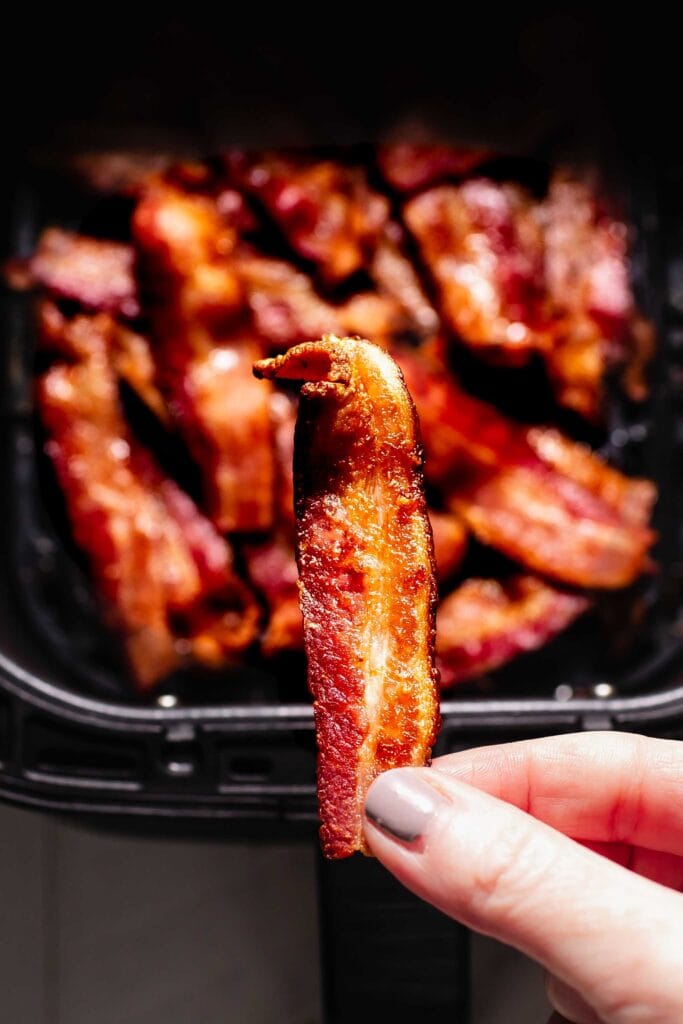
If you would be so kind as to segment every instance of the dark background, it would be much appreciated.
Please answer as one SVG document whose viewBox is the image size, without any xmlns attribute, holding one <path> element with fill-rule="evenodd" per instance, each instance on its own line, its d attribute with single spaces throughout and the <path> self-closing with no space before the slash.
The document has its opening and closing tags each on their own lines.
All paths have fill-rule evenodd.
<svg viewBox="0 0 683 1024">
<path fill-rule="evenodd" d="M 296 143 L 362 141 L 425 129 L 460 140 L 494 142 L 509 150 L 608 162 L 630 150 L 678 149 L 677 27 L 641 5 L 609 14 L 580 9 L 485 5 L 443 5 L 438 9 L 423 4 L 410 9 L 410 18 L 393 9 L 328 6 L 310 11 L 298 5 L 284 17 L 262 8 L 244 10 L 233 5 L 209 13 L 197 4 L 183 14 L 97 5 L 89 16 L 68 16 L 57 5 L 44 13 L 31 5 L 5 16 L 3 68 L 5 164 L 86 148 L 170 146 L 177 150 L 206 152 L 229 142 Z"/>
</svg>

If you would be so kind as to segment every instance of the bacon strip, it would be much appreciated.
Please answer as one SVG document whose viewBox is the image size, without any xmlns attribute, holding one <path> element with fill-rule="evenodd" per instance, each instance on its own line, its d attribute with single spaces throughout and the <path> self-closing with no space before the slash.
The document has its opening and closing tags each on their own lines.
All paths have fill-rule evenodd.
<svg viewBox="0 0 683 1024">
<path fill-rule="evenodd" d="M 427 456 L 427 476 L 445 490 L 448 507 L 458 514 L 479 540 L 498 549 L 533 570 L 571 585 L 611 589 L 629 584 L 647 567 L 647 555 L 655 535 L 646 527 L 656 492 L 651 482 L 627 479 L 584 447 L 562 438 L 559 432 L 515 425 L 490 406 L 464 393 L 453 378 L 407 353 L 396 354 L 418 409 Z"/>
<path fill-rule="evenodd" d="M 442 314 L 451 330 L 466 343 L 487 355 L 517 365 L 526 362 L 533 351 L 546 343 L 540 332 L 544 324 L 543 234 L 532 213 L 529 195 L 519 186 L 497 184 L 483 179 L 467 181 L 459 187 L 446 185 L 434 188 L 410 200 L 404 207 L 405 222 L 419 244 L 423 259 L 439 288 Z"/>
<path fill-rule="evenodd" d="M 169 186 L 157 185 L 146 192 L 134 213 L 133 226 L 152 300 L 153 337 L 161 383 L 172 412 L 203 472 L 207 504 L 212 519 L 223 532 L 268 529 L 273 521 L 273 490 L 274 470 L 267 390 L 258 387 L 251 374 L 251 364 L 261 353 L 257 337 L 234 326 L 243 301 L 241 284 L 229 259 L 236 241 L 236 233 L 221 218 L 214 202 L 202 195 L 188 196 Z"/>
<path fill-rule="evenodd" d="M 313 694 L 319 750 L 318 782 L 323 850 L 328 857 L 346 857 L 358 849 L 367 852 L 362 834 L 362 807 L 366 790 L 378 772 L 400 765 L 425 763 L 435 736 L 438 718 L 432 634 L 436 596 L 432 542 L 423 490 L 415 410 L 396 365 L 386 353 L 368 342 L 329 336 L 319 342 L 298 346 L 281 356 L 255 364 L 258 377 L 303 380 L 295 446 L 295 481 L 297 500 L 297 546 L 309 681 Z"/>
<path fill-rule="evenodd" d="M 113 312 L 129 318 L 139 315 L 140 305 L 134 271 L 134 252 L 131 246 L 123 243 L 92 238 L 57 228 L 49 228 L 42 233 L 36 252 L 30 261 L 29 268 L 33 280 L 48 288 L 54 296 L 76 301 L 89 310 Z"/>
<path fill-rule="evenodd" d="M 469 579 L 442 601 L 438 611 L 436 648 L 442 688 L 482 675 L 520 654 L 539 648 L 571 624 L 588 608 L 590 603 L 586 597 L 562 592 L 531 576 L 517 576 L 503 583 L 489 579 Z"/>
<path fill-rule="evenodd" d="M 94 318 L 79 317 L 65 326 L 65 334 L 76 336 L 63 347 L 89 353 L 74 364 L 56 363 L 38 383 L 38 405 L 50 438 L 47 449 L 55 466 L 65 497 L 76 541 L 88 555 L 99 591 L 107 604 L 114 624 L 122 631 L 133 675 L 140 689 L 147 689 L 189 655 L 211 665 L 246 649 L 256 637 L 258 609 L 250 592 L 233 571 L 231 549 L 185 494 L 161 472 L 150 456 L 131 436 L 119 405 L 116 380 L 109 361 L 113 322 L 102 313 Z"/>
<path fill-rule="evenodd" d="M 325 301 L 317 292 L 310 277 L 287 262 L 268 258 L 253 252 L 242 249 L 235 254 L 233 265 L 242 282 L 258 334 L 277 350 L 306 341 L 315 340 L 325 333 L 332 332 L 369 335 L 376 339 L 387 339 L 411 327 L 408 315 L 400 303 L 390 293 L 362 292 L 351 296 L 346 302 L 335 304 Z"/>
<path fill-rule="evenodd" d="M 238 184 L 261 201 L 278 224 L 295 251 L 306 259 L 315 263 L 325 279 L 331 282 L 341 281 L 365 267 L 388 217 L 389 205 L 386 198 L 372 191 L 368 186 L 363 168 L 348 167 L 332 161 L 316 161 L 302 155 L 295 156 L 282 153 L 247 154 L 241 151 L 234 151 L 227 156 L 227 163 Z"/>
</svg>

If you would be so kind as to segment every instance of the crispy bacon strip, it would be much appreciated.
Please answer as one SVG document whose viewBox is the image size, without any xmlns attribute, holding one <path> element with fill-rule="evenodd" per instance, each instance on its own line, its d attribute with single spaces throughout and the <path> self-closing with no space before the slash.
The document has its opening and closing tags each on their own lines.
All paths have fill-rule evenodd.
<svg viewBox="0 0 683 1024">
<path fill-rule="evenodd" d="M 489 579 L 469 579 L 443 600 L 438 610 L 436 650 L 442 689 L 479 676 L 503 664 L 519 654 L 539 648 L 575 621 L 590 605 L 585 596 L 562 592 L 531 576 L 516 576 L 503 583 Z"/>
<path fill-rule="evenodd" d="M 516 364 L 526 362 L 533 351 L 545 343 L 540 331 L 544 324 L 543 233 L 533 216 L 529 197 L 520 186 L 497 184 L 483 179 L 467 181 L 461 186 L 439 186 L 410 199 L 404 209 L 405 222 L 419 244 L 422 256 L 439 289 L 443 316 L 451 330 L 469 345 L 492 357 Z"/>
<path fill-rule="evenodd" d="M 123 243 L 92 238 L 57 228 L 49 228 L 43 232 L 36 251 L 29 264 L 29 271 L 33 281 L 42 284 L 56 297 L 77 301 L 86 309 L 116 313 L 126 317 L 135 317 L 141 312 L 134 270 L 134 252 L 131 246 Z"/>
<path fill-rule="evenodd" d="M 93 318 L 79 317 L 65 326 L 65 349 L 83 352 L 83 358 L 72 364 L 56 363 L 39 382 L 38 403 L 49 437 L 48 450 L 64 492 L 76 541 L 88 554 L 99 591 L 108 604 L 114 624 L 121 630 L 137 685 L 145 690 L 178 665 L 188 650 L 192 657 L 211 665 L 248 647 L 257 633 L 258 608 L 249 590 L 234 573 L 230 548 L 184 493 L 159 468 L 131 436 L 120 409 L 115 376 L 110 363 L 112 320 L 103 313 Z"/>
<path fill-rule="evenodd" d="M 272 523 L 274 469 L 267 390 L 258 387 L 251 374 L 251 364 L 261 354 L 256 336 L 235 328 L 235 318 L 243 305 L 242 285 L 230 261 L 237 233 L 221 218 L 215 203 L 204 195 L 185 195 L 172 187 L 158 184 L 146 191 L 134 214 L 133 227 L 152 300 L 153 337 L 161 383 L 172 412 L 202 470 L 209 514 L 223 532 L 268 529 Z"/>
<path fill-rule="evenodd" d="M 331 332 L 369 335 L 377 339 L 386 339 L 409 328 L 408 317 L 403 307 L 392 295 L 373 292 L 362 292 L 352 296 L 345 302 L 337 304 L 328 303 L 316 291 L 311 278 L 287 262 L 268 258 L 244 249 L 235 254 L 233 265 L 242 282 L 258 333 L 274 348 L 279 350 L 305 341 L 315 340 L 325 333 Z"/>
<path fill-rule="evenodd" d="M 368 342 L 329 336 L 320 342 L 298 346 L 281 356 L 255 364 L 257 376 L 304 381 L 295 444 L 295 481 L 297 497 L 297 541 L 305 640 L 319 747 L 319 792 L 323 850 L 328 857 L 344 857 L 359 849 L 367 852 L 362 833 L 362 807 L 366 790 L 377 773 L 394 766 L 425 763 L 435 736 L 438 718 L 433 650 L 433 618 L 436 597 L 432 542 L 423 490 L 415 411 L 397 366 L 385 352 Z"/>
<path fill-rule="evenodd" d="M 296 156 L 276 152 L 251 155 L 241 151 L 234 151 L 227 156 L 227 164 L 240 186 L 260 200 L 278 224 L 294 250 L 300 255 L 316 264 L 324 278 L 331 282 L 341 281 L 365 267 L 388 217 L 389 207 L 387 199 L 369 189 L 363 168 L 350 167 L 331 161 L 315 161 L 301 155 Z"/>
<path fill-rule="evenodd" d="M 493 152 L 482 149 L 462 148 L 445 144 L 422 144 L 396 143 L 379 146 L 377 157 L 380 170 L 386 181 L 399 192 L 411 192 L 433 185 L 450 178 L 462 178 L 493 156 Z"/>
<path fill-rule="evenodd" d="M 525 362 L 535 350 L 543 356 L 557 401 L 591 419 L 599 418 L 605 374 L 614 366 L 626 363 L 625 383 L 632 398 L 641 399 L 645 391 L 643 372 L 652 343 L 646 327 L 635 313 L 628 277 L 626 226 L 603 213 L 586 185 L 556 174 L 545 199 L 538 203 L 521 187 L 481 180 L 434 188 L 410 200 L 405 207 L 405 219 L 440 292 L 443 315 L 450 329 L 465 343 L 487 357 L 515 366 Z"/>
<path fill-rule="evenodd" d="M 50 352 L 76 360 L 86 359 L 101 352 L 102 344 L 106 342 L 108 358 L 118 377 L 126 381 L 162 423 L 169 424 L 169 414 L 165 402 L 155 383 L 156 372 L 148 340 L 112 318 L 106 319 L 101 315 L 98 322 L 107 326 L 98 332 L 92 330 L 92 320 L 86 317 L 78 317 L 70 322 L 52 300 L 43 299 L 39 305 L 38 316 L 41 346 Z"/>
<path fill-rule="evenodd" d="M 397 356 L 419 413 L 427 456 L 427 476 L 447 493 L 447 506 L 459 515 L 479 540 L 497 548 L 535 571 L 571 585 L 612 588 L 628 585 L 647 567 L 647 555 L 655 536 L 647 526 L 656 491 L 649 481 L 631 480 L 607 466 L 585 447 L 562 438 L 558 431 L 515 425 L 490 406 L 464 393 L 453 378 L 406 352 Z"/>
</svg>

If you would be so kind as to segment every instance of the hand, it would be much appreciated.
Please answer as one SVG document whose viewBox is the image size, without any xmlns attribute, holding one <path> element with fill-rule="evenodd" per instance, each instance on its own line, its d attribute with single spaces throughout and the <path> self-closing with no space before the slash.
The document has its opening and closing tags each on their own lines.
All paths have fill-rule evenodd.
<svg viewBox="0 0 683 1024">
<path fill-rule="evenodd" d="M 629 734 L 588 733 L 482 748 L 436 759 L 430 768 L 402 768 L 383 773 L 372 785 L 366 802 L 366 838 L 374 854 L 412 891 L 469 927 L 514 946 L 546 967 L 548 998 L 564 1019 L 581 1024 L 679 1024 L 683 1021 L 683 851 L 683 743 L 640 738 Z"/>
</svg>

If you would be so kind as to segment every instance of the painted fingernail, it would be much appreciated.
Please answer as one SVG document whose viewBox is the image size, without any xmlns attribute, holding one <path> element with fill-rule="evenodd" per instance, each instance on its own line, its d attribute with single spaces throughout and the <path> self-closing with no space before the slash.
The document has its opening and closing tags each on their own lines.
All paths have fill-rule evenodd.
<svg viewBox="0 0 683 1024">
<path fill-rule="evenodd" d="M 365 814 L 369 821 L 386 834 L 403 842 L 410 843 L 417 841 L 425 832 L 431 819 L 445 801 L 444 797 L 418 774 L 410 769 L 399 769 L 389 771 L 379 776 L 373 783 L 369 790 L 365 805 Z"/>
</svg>

